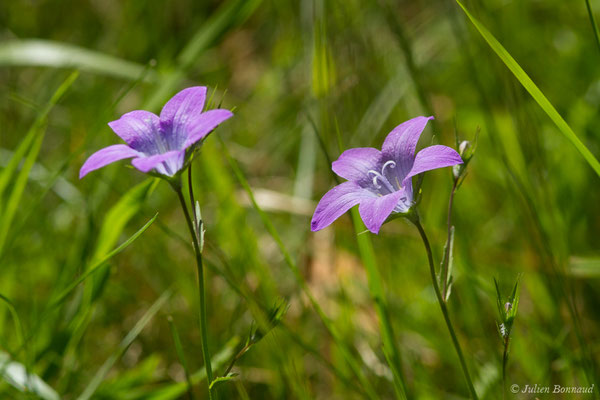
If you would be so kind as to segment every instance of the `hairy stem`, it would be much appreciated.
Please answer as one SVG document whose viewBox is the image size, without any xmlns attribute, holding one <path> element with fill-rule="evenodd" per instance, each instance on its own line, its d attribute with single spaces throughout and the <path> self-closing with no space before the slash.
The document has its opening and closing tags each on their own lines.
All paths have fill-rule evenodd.
<svg viewBox="0 0 600 400">
<path fill-rule="evenodd" d="M 419 231 L 427 253 L 432 281 L 436 295 L 439 304 L 457 354 L 470 392 L 471 398 L 477 400 L 478 398 L 471 379 L 463 354 L 452 324 L 450 320 L 448 311 L 440 290 L 436 276 L 432 252 L 430 244 L 426 234 L 417 215 L 415 218 L 410 219 Z"/>
<path fill-rule="evenodd" d="M 203 359 L 205 367 L 208 385 L 213 381 L 213 376 L 208 343 L 205 290 L 203 260 L 196 232 L 191 218 L 181 189 L 181 185 L 172 185 L 178 196 L 193 243 L 194 251 L 196 258 L 198 280 L 199 298 L 199 311 Z M 216 391 L 209 388 L 209 399 L 217 399 Z"/>
</svg>

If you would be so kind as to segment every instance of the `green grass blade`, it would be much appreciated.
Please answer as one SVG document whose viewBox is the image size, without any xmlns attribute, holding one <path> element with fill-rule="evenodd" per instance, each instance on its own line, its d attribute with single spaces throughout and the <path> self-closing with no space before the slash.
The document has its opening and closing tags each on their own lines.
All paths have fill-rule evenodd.
<svg viewBox="0 0 600 400">
<path fill-rule="evenodd" d="M 600 33 L 591 7 L 590 2 L 589 0 L 585 0 L 590 22 L 591 23 L 597 45 L 599 50 L 600 50 Z"/>
<path fill-rule="evenodd" d="M 145 232 L 156 219 L 158 216 L 158 212 L 141 228 L 123 243 L 100 259 L 92 264 L 89 268 L 57 296 L 50 304 L 49 309 L 59 304 L 81 283 L 91 275 L 99 270 L 111 258 L 122 251 L 134 241 L 143 233 Z"/>
<path fill-rule="evenodd" d="M 75 68 L 85 71 L 130 80 L 137 80 L 140 76 L 145 74 L 145 81 L 156 81 L 157 75 L 152 71 L 145 72 L 146 66 L 128 61 L 99 52 L 64 43 L 47 40 L 30 39 L 28 40 L 12 40 L 0 44 L 0 66 L 38 66 L 58 68 Z"/>
<path fill-rule="evenodd" d="M 393 379 L 397 397 L 401 399 L 406 399 L 407 397 L 405 384 L 401 368 L 400 354 L 395 342 L 393 330 L 389 316 L 383 285 L 383 281 L 378 269 L 371 238 L 366 234 L 359 233 L 365 230 L 357 208 L 356 207 L 351 210 L 353 222 L 355 228 L 360 255 L 366 270 L 369 292 L 375 304 L 376 311 L 378 315 L 383 344 L 383 350 L 393 375 Z"/>
<path fill-rule="evenodd" d="M 14 174 L 36 135 L 44 124 L 47 116 L 52 108 L 62 97 L 78 76 L 78 72 L 73 72 L 58 88 L 44 107 L 37 116 L 33 124 L 13 154 L 9 162 L 0 174 L 0 198 L 1 198 L 7 186 L 10 182 Z"/>
<path fill-rule="evenodd" d="M 242 22 L 252 14 L 259 6 L 262 0 L 230 0 L 224 3 L 214 15 L 209 18 L 190 40 L 177 59 L 177 69 L 161 82 L 159 87 L 144 105 L 143 109 L 153 110 L 161 106 L 166 99 L 175 91 L 187 72 L 194 64 L 203 51 L 207 49 L 228 27 L 233 26 Z"/>
<path fill-rule="evenodd" d="M 29 174 L 36 160 L 41 148 L 43 142 L 45 131 L 44 127 L 46 118 L 50 110 L 58 101 L 72 84 L 78 76 L 78 72 L 73 72 L 59 87 L 50 100 L 44 109 L 36 119 L 32 127 L 23 141 L 25 145 L 19 148 L 0 177 L 0 200 L 4 190 L 10 181 L 12 176 L 26 151 L 29 150 L 26 156 L 22 167 L 16 178 L 5 208 L 0 208 L 2 223 L 0 226 L 0 256 L 1 258 L 13 219 L 20 205 L 22 196 L 29 178 Z M 28 146 L 30 140 L 34 143 Z"/>
<path fill-rule="evenodd" d="M 15 328 L 15 334 L 17 338 L 19 344 L 19 348 L 23 348 L 23 343 L 24 343 L 23 339 L 24 335 L 21 321 L 17 311 L 12 301 L 5 296 L 0 293 L 0 298 L 6 305 L 12 317 Z"/>
<path fill-rule="evenodd" d="M 0 257 L 2 256 L 12 223 L 21 202 L 22 196 L 28 181 L 30 171 L 40 151 L 44 136 L 44 134 L 37 136 L 26 157 L 21 170 L 17 176 L 16 180 L 7 202 L 6 207 L 1 210 L 3 223 L 0 226 Z"/>
<path fill-rule="evenodd" d="M 366 378 L 359 364 L 345 344 L 345 342 L 334 325 L 326 315 L 314 297 L 294 260 L 292 258 L 280 237 L 271 220 L 258 204 L 255 198 L 252 190 L 246 178 L 234 159 L 230 155 L 224 143 L 221 141 L 223 152 L 240 183 L 246 192 L 253 206 L 259 215 L 268 232 L 276 243 L 280 250 L 288 267 L 292 270 L 297 282 L 308 298 L 311 304 L 319 316 L 326 328 L 334 339 L 352 370 L 360 381 L 369 398 L 374 399 L 378 398 L 375 391 L 370 383 Z"/>
<path fill-rule="evenodd" d="M 103 220 L 101 228 L 96 242 L 96 246 L 92 260 L 95 261 L 101 258 L 113 248 L 126 225 L 134 215 L 138 213 L 149 193 L 151 193 L 160 181 L 158 178 L 149 178 L 127 191 L 111 209 L 107 213 Z"/>
<path fill-rule="evenodd" d="M 147 400 L 172 400 L 179 399 L 187 390 L 187 382 L 178 382 L 142 394 L 136 398 Z M 239 338 L 235 337 L 230 340 L 220 352 L 212 357 L 211 362 L 215 369 L 216 370 L 223 366 L 233 355 L 236 348 L 239 342 Z M 192 384 L 197 384 L 206 379 L 206 372 L 204 368 L 202 368 L 190 376 Z"/>
<path fill-rule="evenodd" d="M 456 0 L 467 16 L 481 35 L 492 49 L 499 57 L 544 111 L 552 120 L 564 136 L 570 141 L 599 176 L 600 176 L 600 163 L 576 135 L 567 123 L 541 91 L 515 60 L 493 35 L 473 16 L 459 0 Z"/>
<path fill-rule="evenodd" d="M 192 385 L 191 376 L 182 343 L 176 326 L 173 320 L 172 316 L 168 316 L 168 321 L 171 331 L 175 347 L 176 353 L 182 366 L 184 370 L 185 375 L 188 387 L 188 393 L 191 399 L 195 398 L 194 397 L 192 389 Z"/>
<path fill-rule="evenodd" d="M 144 328 L 161 308 L 171 295 L 171 290 L 167 290 L 158 298 L 129 332 L 121 342 L 118 347 L 108 359 L 106 360 L 86 387 L 82 394 L 76 399 L 80 400 L 87 400 L 91 398 L 107 375 L 115 363 L 123 354 Z"/>
</svg>

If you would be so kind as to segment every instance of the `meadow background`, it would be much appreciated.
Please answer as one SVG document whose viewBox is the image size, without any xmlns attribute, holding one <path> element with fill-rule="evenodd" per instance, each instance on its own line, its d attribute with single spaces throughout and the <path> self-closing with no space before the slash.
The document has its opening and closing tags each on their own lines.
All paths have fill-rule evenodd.
<svg viewBox="0 0 600 400">
<path fill-rule="evenodd" d="M 509 384 L 596 386 L 595 395 L 567 396 L 537 395 L 541 398 L 597 398 L 600 315 L 600 178 L 496 55 L 454 1 L 328 0 L 229 0 L 223 1 L 7 0 L 0 5 L 0 399 L 186 399 L 186 374 L 194 383 L 193 398 L 206 398 L 197 315 L 197 293 L 193 253 L 177 198 L 165 182 L 157 183 L 122 162 L 78 179 L 78 171 L 86 157 L 99 148 L 120 142 L 106 124 L 133 109 L 159 110 L 170 96 L 188 86 L 207 85 L 215 103 L 234 109 L 235 115 L 208 138 L 194 166 L 194 183 L 205 223 L 210 347 L 219 375 L 252 332 L 277 304 L 288 308 L 280 323 L 236 362 L 237 379 L 219 384 L 221 398 L 282 399 L 324 399 L 395 398 L 392 376 L 383 352 L 379 324 L 364 265 L 378 270 L 410 394 L 419 399 L 468 398 L 468 392 L 432 289 L 425 252 L 415 227 L 400 219 L 385 225 L 379 235 L 357 234 L 348 215 L 320 233 L 310 233 L 310 217 L 319 198 L 335 183 L 328 160 L 337 158 L 341 147 L 379 146 L 392 127 L 419 114 L 437 117 L 420 140 L 420 147 L 434 142 L 455 146 L 455 134 L 471 141 L 479 131 L 477 151 L 455 199 L 454 285 L 448 306 L 480 398 L 501 399 L 502 343 L 499 336 L 494 277 L 507 296 L 520 273 L 521 295 L 507 371 Z M 470 0 L 464 5 L 506 47 L 591 152 L 600 157 L 600 51 L 584 0 Z M 450 168 L 425 174 L 420 210 L 439 264 L 446 236 L 446 213 L 451 184 Z M 305 294 L 309 290 L 337 333 L 333 338 Z M 132 243 L 126 242 L 158 212 L 156 220 Z M 244 187 L 247 183 L 264 215 L 254 206 Z M 122 243 L 129 244 L 116 255 L 110 252 Z M 600 3 L 592 1 L 596 16 L 600 16 Z M 535 398 L 507 393 L 506 398 Z M 367 388 L 351 364 L 367 379 Z"/>
</svg>

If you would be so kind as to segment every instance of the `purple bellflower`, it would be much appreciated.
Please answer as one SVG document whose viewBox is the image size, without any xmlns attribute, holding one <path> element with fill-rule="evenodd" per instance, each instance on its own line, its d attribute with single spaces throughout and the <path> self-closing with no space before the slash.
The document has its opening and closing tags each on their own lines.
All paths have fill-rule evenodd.
<svg viewBox="0 0 600 400">
<path fill-rule="evenodd" d="M 167 102 L 160 113 L 160 117 L 148 111 L 138 110 L 127 113 L 117 120 L 107 124 L 127 144 L 118 144 L 109 146 L 98 151 L 90 156 L 81 168 L 79 175 L 80 179 L 90 172 L 122 159 L 133 158 L 132 165 L 146 174 L 152 170 L 164 177 L 172 177 L 184 168 L 190 160 L 193 150 L 221 123 L 234 115 L 230 110 L 218 109 L 202 112 L 206 98 L 207 87 L 190 87 L 179 92 Z"/>
<path fill-rule="evenodd" d="M 357 148 L 346 150 L 332 165 L 333 171 L 347 181 L 336 186 L 326 193 L 317 205 L 311 223 L 311 231 L 318 231 L 328 226 L 352 207 L 358 204 L 360 215 L 368 230 L 377 234 L 385 221 L 393 213 L 407 213 L 414 204 L 413 196 L 412 177 L 423 172 L 439 168 L 462 164 L 463 160 L 454 149 L 441 145 L 434 145 L 423 149 L 415 155 L 415 151 L 418 140 L 427 123 L 432 117 L 417 117 L 403 123 L 390 132 L 384 142 L 381 151 L 374 148 Z"/>
</svg>

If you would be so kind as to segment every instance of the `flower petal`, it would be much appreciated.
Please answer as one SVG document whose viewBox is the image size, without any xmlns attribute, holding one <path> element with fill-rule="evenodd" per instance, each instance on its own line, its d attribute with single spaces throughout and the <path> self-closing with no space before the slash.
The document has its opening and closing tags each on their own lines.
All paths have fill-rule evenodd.
<svg viewBox="0 0 600 400">
<path fill-rule="evenodd" d="M 397 172 L 399 179 L 403 179 L 406 174 L 411 170 L 416 146 L 422 132 L 426 126 L 429 120 L 433 119 L 433 117 L 425 117 L 421 116 L 412 119 L 401 124 L 392 130 L 383 143 L 382 150 L 383 156 L 385 160 L 394 160 L 398 165 Z"/>
<path fill-rule="evenodd" d="M 203 86 L 197 86 L 184 89 L 171 98 L 165 105 L 161 111 L 160 116 L 160 127 L 169 139 L 172 149 L 176 148 L 181 149 L 181 145 L 184 143 L 188 136 L 187 129 L 187 123 L 195 118 L 202 113 L 205 103 L 207 88 Z"/>
<path fill-rule="evenodd" d="M 191 120 L 187 124 L 187 139 L 185 140 L 183 148 L 186 148 L 204 138 L 220 124 L 234 115 L 231 111 L 223 109 L 214 109 L 206 112 Z"/>
<path fill-rule="evenodd" d="M 163 143 L 159 143 L 160 138 L 158 133 L 159 119 L 156 115 L 150 112 L 141 110 L 137 110 L 125 114 L 117 120 L 108 123 L 111 129 L 132 148 L 141 152 L 148 154 L 156 154 L 160 152 L 160 145 Z"/>
<path fill-rule="evenodd" d="M 90 172 L 105 166 L 119 160 L 135 157 L 140 155 L 140 153 L 126 145 L 122 144 L 118 144 L 109 146 L 98 151 L 91 155 L 84 163 L 80 170 L 79 177 L 80 179 Z"/>
<path fill-rule="evenodd" d="M 322 229 L 328 226 L 347 211 L 360 202 L 376 196 L 374 193 L 362 188 L 354 182 L 348 181 L 334 187 L 325 194 L 316 207 L 311 223 L 311 230 L 314 232 Z"/>
<path fill-rule="evenodd" d="M 420 173 L 431 170 L 455 165 L 464 163 L 463 161 L 458 153 L 453 149 L 449 147 L 441 145 L 434 145 L 423 149 L 416 155 L 413 167 L 406 176 L 403 181 L 403 185 L 414 176 Z"/>
<path fill-rule="evenodd" d="M 377 235 L 382 225 L 392 212 L 402 198 L 408 197 L 404 190 L 399 190 L 384 196 L 370 198 L 360 202 L 359 208 L 359 212 L 364 223 L 368 230 Z"/>
<path fill-rule="evenodd" d="M 178 171 L 182 168 L 185 154 L 185 150 L 174 150 L 165 153 L 142 157 L 132 160 L 132 165 L 142 172 L 146 173 L 155 168 L 158 173 L 169 176 L 173 176 Z"/>
<path fill-rule="evenodd" d="M 381 160 L 381 152 L 374 148 L 370 148 L 354 148 L 344 151 L 337 160 L 332 163 L 332 169 L 338 176 L 351 181 L 359 182 L 369 178 L 368 173 L 369 170 L 379 170 L 378 165 Z"/>
</svg>

